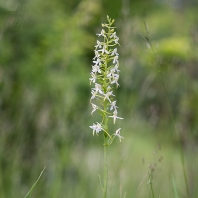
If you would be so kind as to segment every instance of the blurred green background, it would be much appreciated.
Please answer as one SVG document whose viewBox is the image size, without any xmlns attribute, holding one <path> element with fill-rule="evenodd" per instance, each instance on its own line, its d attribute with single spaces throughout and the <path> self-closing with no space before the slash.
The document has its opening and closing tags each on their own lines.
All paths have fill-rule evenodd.
<svg viewBox="0 0 198 198">
<path fill-rule="evenodd" d="M 0 198 L 23 198 L 46 165 L 46 170 L 34 190 L 29 197 L 56 198 L 86 198 L 91 197 L 98 198 L 102 197 L 102 191 L 99 183 L 98 174 L 103 175 L 103 155 L 102 136 L 92 136 L 92 132 L 89 126 L 96 122 L 96 116 L 91 116 L 90 95 L 91 88 L 89 83 L 94 47 L 97 38 L 96 33 L 100 32 L 102 22 L 106 22 L 106 14 L 116 20 L 117 34 L 120 39 L 120 87 L 116 91 L 119 109 L 119 116 L 124 117 L 123 121 L 116 122 L 116 127 L 122 127 L 122 134 L 125 138 L 122 142 L 116 141 L 108 148 L 109 178 L 108 198 L 151 197 L 147 174 L 154 166 L 153 185 L 156 197 L 174 197 L 174 191 L 172 177 L 174 178 L 179 197 L 187 197 L 187 194 L 178 145 L 182 145 L 188 182 L 190 197 L 198 197 L 197 185 L 198 181 L 198 82 L 198 0 L 192 0 L 91 0 L 59 0 L 55 1 L 27 0 L 0 0 L 0 172 Z"/>
</svg>

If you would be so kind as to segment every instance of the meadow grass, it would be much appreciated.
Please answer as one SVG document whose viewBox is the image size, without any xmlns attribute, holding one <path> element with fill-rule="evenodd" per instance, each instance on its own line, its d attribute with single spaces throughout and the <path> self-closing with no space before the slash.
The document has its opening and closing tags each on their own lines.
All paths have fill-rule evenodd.
<svg viewBox="0 0 198 198">
<path fill-rule="evenodd" d="M 47 197 L 45 198 L 70 197 L 86 198 L 90 197 L 99 198 L 104 197 L 102 188 L 105 182 L 102 180 L 104 167 L 103 164 L 103 136 L 93 137 L 87 126 L 95 119 L 88 117 L 91 110 L 85 105 L 79 105 L 81 97 L 89 94 L 89 89 L 83 84 L 87 84 L 89 70 L 82 67 L 78 70 L 84 77 L 76 75 L 76 71 L 81 63 L 81 59 L 75 59 L 75 55 L 73 59 L 75 63 L 71 69 L 74 75 L 65 76 L 67 71 L 60 74 L 51 72 L 49 78 L 53 80 L 53 89 L 56 90 L 58 86 L 65 90 L 64 84 L 67 84 L 67 91 L 62 102 L 61 97 L 55 102 L 59 104 L 57 109 L 52 113 L 59 112 L 62 118 L 57 120 L 58 129 L 54 130 L 53 127 L 39 134 L 37 138 L 40 139 L 31 153 L 25 152 L 29 146 L 33 137 L 28 140 L 26 135 L 22 133 L 17 141 L 16 145 L 12 146 L 12 135 L 8 140 L 0 138 L 0 155 L 5 157 L 1 159 L 0 172 L 0 198 L 12 197 L 21 198 L 27 192 L 26 197 Z M 188 145 L 184 147 L 179 144 L 177 138 L 174 120 L 166 86 L 163 80 L 163 74 L 155 70 L 160 84 L 167 102 L 162 105 L 169 108 L 169 114 L 170 120 L 166 123 L 166 127 L 158 127 L 153 125 L 149 120 L 145 120 L 140 113 L 134 111 L 130 105 L 133 102 L 141 99 L 131 93 L 123 95 L 118 92 L 118 104 L 121 115 L 125 118 L 124 121 L 119 123 L 122 129 L 122 133 L 125 138 L 121 144 L 117 138 L 111 145 L 108 150 L 107 163 L 108 161 L 108 189 L 107 198 L 122 198 L 133 197 L 145 198 L 150 197 L 163 198 L 183 198 L 190 197 L 197 198 L 198 194 L 197 185 L 198 179 L 198 158 L 195 150 L 188 149 Z M 38 182 L 37 178 L 44 165 L 47 166 L 42 178 L 42 182 Z M 121 84 L 127 79 L 127 80 L 133 77 L 127 74 L 126 66 L 125 71 Z M 44 109 L 44 116 L 38 116 L 37 120 L 44 117 L 48 110 Z M 114 126 L 110 125 L 109 130 L 116 131 Z M 133 92 L 134 88 L 129 89 L 123 86 L 122 88 L 127 90 Z M 27 126 L 23 123 L 22 129 L 26 132 L 24 128 Z M 123 27 L 122 34 L 127 35 Z M 157 60 L 155 66 L 160 66 Z M 37 157 L 32 157 L 35 151 Z M 76 115 L 72 112 L 77 109 Z M 126 40 L 130 44 L 128 36 Z M 125 106 L 125 110 L 122 110 L 122 106 Z M 55 95 L 58 93 L 50 91 Z M 50 104 L 50 109 L 54 106 Z M 149 42 L 149 46 L 153 45 Z M 23 146 L 27 143 L 27 147 Z M 129 19 L 128 24 L 131 24 Z"/>
<path fill-rule="evenodd" d="M 69 182 L 65 184 L 67 191 L 66 197 L 79 197 L 84 198 L 93 196 L 97 198 L 105 197 L 112 198 L 142 197 L 163 198 L 171 197 L 175 198 L 182 197 L 191 197 L 188 185 L 187 174 L 186 170 L 189 170 L 189 165 L 184 162 L 185 156 L 183 150 L 179 142 L 176 147 L 173 143 L 174 136 L 176 135 L 174 119 L 173 120 L 172 112 L 163 78 L 163 75 L 160 70 L 156 69 L 156 71 L 160 77 L 162 86 L 166 97 L 167 104 L 169 108 L 170 118 L 170 128 L 160 132 L 168 135 L 169 136 L 163 135 L 160 139 L 153 134 L 153 128 L 146 122 L 141 121 L 133 114 L 124 122 L 129 124 L 121 124 L 121 126 L 126 138 L 121 145 L 118 140 L 113 143 L 108 151 L 108 157 L 106 147 L 107 140 L 104 141 L 104 152 L 102 152 L 100 143 L 103 139 L 96 140 L 93 138 L 88 146 L 84 145 L 78 146 L 77 145 L 71 148 L 72 153 L 70 161 L 71 166 L 76 167 L 79 175 L 77 180 L 74 185 Z M 61 182 L 57 183 L 52 187 L 53 197 L 57 197 L 60 192 L 54 193 L 58 190 L 63 190 Z M 152 52 L 156 62 L 155 68 L 160 67 L 160 64 L 150 42 L 149 42 L 147 34 L 147 45 Z M 188 159 L 196 164 L 198 158 L 193 156 L 193 158 Z M 196 197 L 197 192 L 196 191 L 192 193 L 192 197 Z M 105 126 L 105 131 L 109 133 L 106 122 Z M 108 111 L 105 103 L 104 107 L 104 111 Z M 57 178 L 62 176 L 55 172 Z M 66 154 L 63 150 L 62 157 Z M 108 165 L 108 178 L 107 175 L 107 163 Z M 108 118 L 104 118 L 105 123 Z M 100 178 L 103 174 L 104 179 Z M 129 123 L 133 122 L 133 126 Z"/>
</svg>

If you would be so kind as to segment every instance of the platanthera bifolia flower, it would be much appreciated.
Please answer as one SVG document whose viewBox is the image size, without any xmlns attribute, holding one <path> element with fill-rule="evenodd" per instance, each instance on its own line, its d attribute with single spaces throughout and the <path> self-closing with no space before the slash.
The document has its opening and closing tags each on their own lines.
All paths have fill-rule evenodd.
<svg viewBox="0 0 198 198">
<path fill-rule="evenodd" d="M 119 55 L 117 49 L 119 39 L 115 31 L 115 27 L 113 27 L 114 20 L 110 19 L 107 15 L 108 24 L 102 24 L 103 30 L 102 28 L 101 33 L 97 34 L 99 38 L 96 42 L 95 48 L 94 53 L 95 51 L 95 57 L 93 58 L 93 62 L 91 74 L 90 83 L 95 84 L 91 90 L 92 95 L 90 100 L 92 105 L 93 109 L 91 113 L 98 112 L 102 116 L 103 120 L 99 123 L 94 124 L 89 128 L 93 129 L 93 134 L 98 133 L 103 131 L 105 136 L 109 137 L 108 143 L 111 144 L 114 138 L 117 137 L 121 140 L 123 138 L 120 134 L 120 127 L 114 134 L 109 134 L 108 129 L 108 123 L 109 119 L 113 119 L 114 125 L 117 119 L 124 119 L 117 116 L 118 114 L 116 103 L 115 96 L 113 92 L 114 87 L 119 87 L 118 79 L 119 81 Z"/>
</svg>

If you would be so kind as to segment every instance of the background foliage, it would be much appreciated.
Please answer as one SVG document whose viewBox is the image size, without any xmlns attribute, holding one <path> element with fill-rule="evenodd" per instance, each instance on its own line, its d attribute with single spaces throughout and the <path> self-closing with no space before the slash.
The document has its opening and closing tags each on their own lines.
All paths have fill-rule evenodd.
<svg viewBox="0 0 198 198">
<path fill-rule="evenodd" d="M 177 143 L 181 143 L 184 149 L 189 188 L 191 197 L 196 197 L 198 193 L 196 186 L 198 173 L 197 169 L 198 111 L 198 66 L 198 28 L 197 1 L 177 0 L 173 1 L 161 0 L 136 1 L 124 0 L 107 1 L 102 0 L 44 1 L 39 0 L 31 1 L 14 0 L 4 1 L 0 0 L 0 134 L 0 197 L 23 197 L 37 178 L 45 165 L 46 169 L 39 183 L 29 197 L 45 197 L 49 198 L 58 197 L 101 197 L 102 193 L 97 175 L 102 173 L 102 152 L 101 137 L 92 137 L 92 133 L 89 127 L 95 120 L 95 116 L 91 116 L 89 79 L 91 70 L 91 61 L 94 56 L 93 51 L 96 39 L 96 35 L 100 30 L 101 23 L 105 22 L 107 13 L 111 18 L 115 18 L 121 46 L 119 50 L 120 56 L 120 87 L 116 92 L 120 109 L 120 116 L 125 118 L 123 122 L 117 124 L 122 127 L 122 134 L 125 138 L 121 144 L 117 142 L 109 148 L 109 186 L 109 197 L 145 197 L 149 196 L 150 191 L 146 174 L 155 165 L 154 182 L 157 197 L 173 197 L 174 190 L 172 180 L 173 175 L 180 197 L 186 197 L 181 163 L 179 157 Z M 175 132 L 171 126 L 174 120 Z"/>
</svg>

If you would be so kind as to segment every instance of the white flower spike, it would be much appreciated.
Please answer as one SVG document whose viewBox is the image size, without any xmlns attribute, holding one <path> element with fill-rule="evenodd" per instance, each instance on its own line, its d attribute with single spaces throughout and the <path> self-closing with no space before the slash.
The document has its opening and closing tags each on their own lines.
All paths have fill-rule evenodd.
<svg viewBox="0 0 198 198">
<path fill-rule="evenodd" d="M 91 97 L 90 101 L 92 106 L 92 110 L 91 115 L 97 110 L 102 116 L 102 121 L 89 127 L 93 130 L 93 136 L 96 132 L 97 136 L 102 130 L 105 138 L 109 138 L 109 141 L 105 140 L 104 145 L 110 145 L 116 135 L 120 140 L 124 138 L 120 134 L 120 128 L 115 132 L 117 133 L 110 134 L 108 130 L 108 124 L 109 118 L 113 118 L 113 122 L 115 125 L 116 119 L 124 119 L 117 116 L 118 114 L 115 97 L 113 93 L 114 87 L 118 87 L 119 85 L 118 83 L 120 70 L 119 69 L 119 55 L 117 47 L 119 39 L 115 31 L 115 27 L 112 26 L 114 21 L 107 16 L 108 24 L 102 24 L 103 29 L 100 31 L 102 32 L 96 35 L 99 37 L 96 43 L 94 52 L 95 56 L 93 59 L 92 71 L 91 72 L 90 84 L 93 83 L 94 85 L 91 91 Z M 94 99 L 94 105 L 93 101 Z"/>
</svg>

